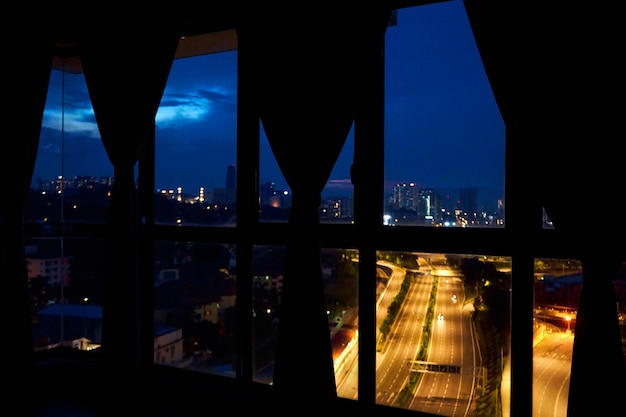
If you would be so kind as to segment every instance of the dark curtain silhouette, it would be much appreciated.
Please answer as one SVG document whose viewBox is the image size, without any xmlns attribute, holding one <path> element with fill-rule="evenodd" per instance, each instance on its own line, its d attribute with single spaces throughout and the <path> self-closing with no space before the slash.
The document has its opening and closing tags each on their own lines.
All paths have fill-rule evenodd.
<svg viewBox="0 0 626 417">
<path fill-rule="evenodd" d="M 365 32 L 382 34 L 388 20 L 379 10 L 367 9 L 352 2 L 342 3 L 324 1 L 302 7 L 284 9 L 267 1 L 242 17 L 238 29 L 241 55 L 249 53 L 255 64 L 256 105 L 260 120 L 278 164 L 292 192 L 292 198 L 279 317 L 278 338 L 273 381 L 275 388 L 292 396 L 305 396 L 321 401 L 336 397 L 333 362 L 320 260 L 319 223 L 318 209 L 321 202 L 321 194 L 353 124 L 355 113 L 355 86 L 359 77 L 358 64 L 364 41 L 373 38 Z M 353 12 L 360 8 L 364 11 L 360 14 Z"/>
<path fill-rule="evenodd" d="M 3 112 L 3 127 L 12 132 L 9 136 L 5 135 L 2 177 L 10 181 L 12 191 L 4 193 L 0 203 L 0 222 L 2 246 L 0 263 L 3 269 L 3 290 L 6 295 L 3 310 L 6 336 L 10 342 L 5 345 L 9 353 L 10 360 L 18 359 L 19 366 L 7 366 L 8 375 L 4 378 L 12 387 L 21 381 L 28 385 L 29 377 L 24 373 L 31 369 L 33 358 L 32 314 L 24 247 L 24 210 L 36 160 L 51 70 L 54 44 L 52 37 L 41 36 L 33 37 L 27 36 L 7 43 L 7 80 L 5 94 L 8 105 Z M 29 29 L 29 23 L 22 26 Z"/>
<path fill-rule="evenodd" d="M 139 224 L 134 176 L 134 168 L 143 144 L 153 128 L 155 115 L 165 87 L 180 35 L 180 24 L 174 15 L 168 19 L 150 18 L 139 24 L 134 19 L 98 22 L 89 20 L 78 43 L 79 52 L 88 89 L 101 137 L 108 156 L 114 168 L 114 182 L 110 200 L 104 295 L 102 349 L 104 363 L 112 370 L 123 369 L 126 373 L 139 366 L 140 360 L 141 333 L 140 318 L 138 311 L 140 278 L 138 268 L 138 254 Z"/>
<path fill-rule="evenodd" d="M 506 125 L 507 138 L 523 142 L 516 157 L 527 159 L 527 172 L 514 173 L 532 183 L 563 244 L 567 244 L 583 264 L 583 286 L 577 316 L 569 393 L 568 416 L 586 415 L 589 409 L 610 411 L 623 408 L 620 396 L 624 394 L 626 378 L 613 281 L 617 278 L 620 263 L 625 261 L 624 222 L 618 219 L 615 203 L 623 199 L 624 182 L 623 157 L 623 126 L 618 85 L 623 85 L 625 70 L 620 54 L 624 37 L 623 13 L 617 6 L 588 3 L 560 5 L 542 3 L 541 6 L 464 0 L 465 6 L 486 71 Z"/>
</svg>

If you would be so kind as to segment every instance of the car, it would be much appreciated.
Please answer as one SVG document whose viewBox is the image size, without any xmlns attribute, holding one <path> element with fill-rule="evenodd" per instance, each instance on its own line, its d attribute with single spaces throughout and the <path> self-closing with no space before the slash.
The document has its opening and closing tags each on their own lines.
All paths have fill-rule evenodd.
<svg viewBox="0 0 626 417">
<path fill-rule="evenodd" d="M 441 313 L 438 314 L 438 319 L 439 321 L 443 321 L 444 319 L 444 315 Z"/>
</svg>

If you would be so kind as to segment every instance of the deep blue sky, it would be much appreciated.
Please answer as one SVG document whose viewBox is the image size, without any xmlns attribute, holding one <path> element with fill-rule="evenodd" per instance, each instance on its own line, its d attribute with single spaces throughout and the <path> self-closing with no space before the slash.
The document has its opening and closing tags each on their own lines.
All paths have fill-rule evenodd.
<svg viewBox="0 0 626 417">
<path fill-rule="evenodd" d="M 460 187 L 477 186 L 483 197 L 502 198 L 504 186 L 504 127 L 481 64 L 461 0 L 398 10 L 397 25 L 388 28 L 386 34 L 385 182 L 416 182 L 419 187 L 456 190 Z M 202 57 L 175 60 L 157 118 L 156 186 L 167 188 L 182 186 L 186 192 L 196 193 L 200 186 L 210 189 L 224 186 L 227 165 L 237 162 L 235 152 L 237 95 L 236 76 L 237 52 L 228 52 Z M 102 146 L 82 75 L 65 76 L 63 97 L 61 94 L 61 73 L 53 70 L 47 107 L 44 116 L 38 161 L 33 179 L 51 180 L 62 173 L 67 177 L 78 175 L 109 176 L 113 172 Z M 351 132 L 326 189 L 349 187 L 349 168 L 352 161 L 353 137 Z M 279 189 L 287 187 L 262 134 L 260 181 L 275 181 Z M 62 97 L 66 106 L 61 109 Z"/>
</svg>

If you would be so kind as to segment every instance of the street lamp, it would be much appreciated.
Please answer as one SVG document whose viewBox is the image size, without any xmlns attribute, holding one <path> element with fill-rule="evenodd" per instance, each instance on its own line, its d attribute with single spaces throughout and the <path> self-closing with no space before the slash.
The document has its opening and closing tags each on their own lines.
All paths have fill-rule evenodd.
<svg viewBox="0 0 626 417">
<path fill-rule="evenodd" d="M 571 333 L 570 325 L 571 321 L 571 316 L 567 315 L 565 318 L 565 319 L 567 323 L 567 329 L 566 331 L 568 334 Z"/>
</svg>

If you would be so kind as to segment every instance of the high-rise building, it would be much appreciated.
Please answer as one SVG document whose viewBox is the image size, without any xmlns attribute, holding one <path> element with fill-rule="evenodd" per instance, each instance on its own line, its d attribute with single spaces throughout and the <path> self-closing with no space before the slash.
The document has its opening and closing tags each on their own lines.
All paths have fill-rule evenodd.
<svg viewBox="0 0 626 417">
<path fill-rule="evenodd" d="M 228 166 L 226 176 L 226 188 L 229 189 L 235 189 L 236 187 L 236 168 L 235 164 L 232 164 Z"/>
<path fill-rule="evenodd" d="M 227 169 L 226 178 L 225 191 L 226 203 L 229 204 L 236 202 L 236 168 L 235 164 L 230 164 Z"/>
<path fill-rule="evenodd" d="M 418 189 L 416 184 L 411 182 L 412 183 L 398 183 L 394 185 L 393 190 L 392 199 L 391 203 L 395 208 L 404 210 L 415 211 L 417 207 L 417 197 Z"/>
<path fill-rule="evenodd" d="M 434 189 L 420 189 L 418 193 L 417 215 L 420 222 L 424 224 L 435 224 L 440 222 L 441 218 L 441 211 L 440 213 L 441 204 L 439 196 Z"/>
<path fill-rule="evenodd" d="M 236 168 L 235 164 L 230 164 L 227 168 L 225 185 L 224 188 L 219 187 L 213 188 L 213 194 L 212 201 L 215 203 L 225 204 L 227 205 L 232 204 L 236 202 Z"/>
</svg>

